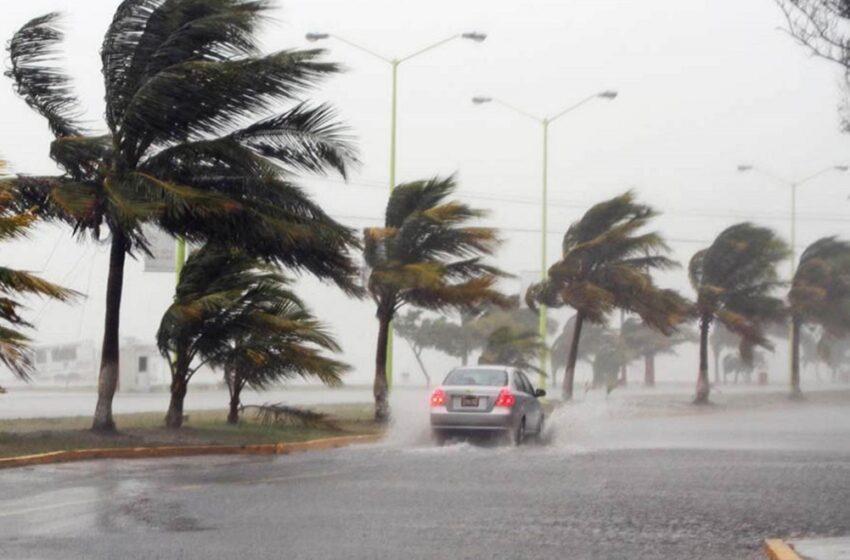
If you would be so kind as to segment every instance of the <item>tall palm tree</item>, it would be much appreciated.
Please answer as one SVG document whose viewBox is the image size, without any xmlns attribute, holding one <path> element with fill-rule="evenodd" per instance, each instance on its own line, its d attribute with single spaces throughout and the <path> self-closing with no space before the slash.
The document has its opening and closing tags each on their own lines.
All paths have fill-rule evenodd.
<svg viewBox="0 0 850 560">
<path fill-rule="evenodd" d="M 802 394 L 800 387 L 800 363 L 801 329 L 805 324 L 820 326 L 824 332 L 838 338 L 850 334 L 850 243 L 831 237 L 825 237 L 814 242 L 801 254 L 799 265 L 792 280 L 788 297 L 791 320 L 792 352 L 792 370 L 790 394 L 792 398 L 799 398 Z"/>
<path fill-rule="evenodd" d="M 255 255 L 332 280 L 353 294 L 356 269 L 347 252 L 360 244 L 353 232 L 330 219 L 291 180 L 296 171 L 326 172 L 333 169 L 344 175 L 355 155 L 348 138 L 330 108 L 295 102 L 324 77 L 339 71 L 336 65 L 320 61 L 321 50 L 287 50 L 263 56 L 258 49 L 257 27 L 272 6 L 269 2 L 248 0 L 123 0 L 105 35 L 101 50 L 106 102 L 105 131 L 93 132 L 83 125 L 69 79 L 54 63 L 61 39 L 56 13 L 36 18 L 20 29 L 9 43 L 10 71 L 18 92 L 32 108 L 45 117 L 55 137 L 49 152 L 65 173 L 55 177 L 19 177 L 4 184 L 15 195 L 20 208 L 34 207 L 38 216 L 70 223 L 75 233 L 100 237 L 105 229 L 111 245 L 106 296 L 106 309 L 97 403 L 92 428 L 113 431 L 112 399 L 117 387 L 119 356 L 119 319 L 126 256 L 148 251 L 142 226 L 147 223 L 192 241 L 236 245 Z M 280 101 L 292 104 L 285 112 L 273 112 Z"/>
<path fill-rule="evenodd" d="M 178 429 L 182 424 L 184 399 L 192 376 L 205 364 L 223 368 L 231 393 L 229 422 L 238 422 L 241 391 L 246 385 L 261 389 L 273 383 L 296 376 L 317 378 L 330 385 L 338 384 L 347 366 L 322 355 L 322 351 L 339 352 L 339 347 L 320 322 L 313 317 L 298 297 L 288 289 L 289 281 L 273 267 L 239 250 L 208 244 L 189 258 L 181 276 L 174 302 L 164 314 L 157 336 L 159 350 L 172 364 L 172 396 L 165 424 Z"/>
<path fill-rule="evenodd" d="M 782 300 L 772 295 L 781 285 L 776 268 L 777 264 L 787 257 L 788 247 L 772 230 L 747 223 L 741 223 L 732 226 L 720 233 L 711 246 L 696 253 L 689 263 L 689 276 L 691 284 L 697 295 L 695 310 L 700 331 L 700 351 L 699 372 L 695 400 L 696 405 L 708 403 L 710 388 L 708 374 L 708 338 L 711 325 L 716 321 L 741 338 L 740 348 L 743 359 L 748 360 L 755 346 L 772 348 L 765 331 L 767 323 L 782 321 L 784 313 Z"/>
<path fill-rule="evenodd" d="M 689 308 L 688 304 L 676 291 L 661 289 L 654 284 L 650 271 L 669 269 L 677 265 L 665 255 L 669 250 L 659 233 L 642 231 L 650 220 L 658 214 L 650 207 L 636 202 L 633 194 L 628 192 L 590 208 L 581 219 L 570 226 L 563 239 L 561 259 L 550 267 L 547 280 L 530 287 L 526 295 L 530 307 L 540 303 L 553 307 L 570 306 L 576 310 L 576 320 L 568 354 L 566 371 L 563 382 L 563 395 L 565 400 L 572 399 L 575 368 L 584 321 L 605 325 L 609 315 L 616 308 L 639 315 L 648 326 L 668 335 L 685 317 Z"/>
<path fill-rule="evenodd" d="M 33 366 L 28 346 L 30 339 L 22 330 L 32 326 L 20 313 L 22 306 L 19 296 L 41 296 L 66 301 L 74 297 L 77 293 L 44 280 L 31 273 L 0 266 L 0 362 L 22 379 L 28 379 L 33 370 Z M 25 237 L 36 218 L 32 212 L 17 213 L 12 209 L 12 201 L 8 192 L 0 190 L 0 241 L 9 241 Z M 0 159 L 0 179 L 4 175 L 5 163 Z"/>
<path fill-rule="evenodd" d="M 474 309 L 486 304 L 507 305 L 507 299 L 494 288 L 502 272 L 482 262 L 483 257 L 492 255 L 498 245 L 496 231 L 490 228 L 467 226 L 468 221 L 484 216 L 484 212 L 448 198 L 455 192 L 456 181 L 451 177 L 419 181 L 398 185 L 392 192 L 387 206 L 384 226 L 365 229 L 364 257 L 369 268 L 368 289 L 376 304 L 379 329 L 377 344 L 374 389 L 376 422 L 386 422 L 389 418 L 388 388 L 386 372 L 387 345 L 391 323 L 397 311 L 407 305 L 435 311 Z"/>
</svg>

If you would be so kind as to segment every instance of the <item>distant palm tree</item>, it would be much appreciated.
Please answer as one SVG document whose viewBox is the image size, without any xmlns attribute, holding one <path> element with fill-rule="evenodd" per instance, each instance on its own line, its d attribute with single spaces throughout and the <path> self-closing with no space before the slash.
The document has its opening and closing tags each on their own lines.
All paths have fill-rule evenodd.
<svg viewBox="0 0 850 560">
<path fill-rule="evenodd" d="M 711 331 L 709 338 L 709 342 L 713 356 L 715 379 L 715 384 L 719 384 L 721 380 L 721 357 L 724 351 L 729 348 L 739 348 L 741 343 L 741 338 L 724 327 L 722 323 L 717 323 Z M 722 375 L 723 382 L 726 383 L 726 376 Z M 695 339 L 698 343 L 699 338 Z"/>
<path fill-rule="evenodd" d="M 44 280 L 31 273 L 0 266 L 0 361 L 21 379 L 27 380 L 34 369 L 28 346 L 30 339 L 22 330 L 33 326 L 19 314 L 23 303 L 17 298 L 21 296 L 35 295 L 66 301 L 74 297 L 77 293 Z M 0 241 L 8 241 L 25 237 L 36 217 L 32 212 L 18 213 L 12 210 L 11 198 L 8 192 L 0 190 Z M 5 163 L 0 159 L 0 179 L 4 175 Z"/>
<path fill-rule="evenodd" d="M 55 138 L 49 152 L 65 173 L 54 177 L 21 176 L 5 184 L 17 198 L 19 208 L 32 208 L 41 217 L 67 222 L 78 235 L 88 233 L 98 239 L 106 229 L 111 247 L 106 294 L 105 323 L 97 401 L 92 428 L 113 432 L 112 400 L 117 387 L 119 360 L 119 319 L 126 254 L 145 253 L 149 247 L 142 226 L 150 223 L 173 235 L 196 241 L 235 245 L 286 266 L 307 270 L 354 293 L 356 268 L 346 252 L 359 245 L 355 233 L 332 220 L 290 181 L 296 171 L 325 172 L 332 169 L 344 174 L 355 156 L 350 141 L 329 107 L 294 103 L 325 76 L 339 71 L 336 65 L 319 61 L 321 50 L 290 50 L 262 56 L 259 52 L 257 26 L 267 15 L 271 3 L 246 0 L 123 0 L 105 35 L 101 50 L 106 96 L 106 132 L 91 132 L 82 123 L 69 78 L 53 62 L 61 39 L 56 13 L 36 18 L 20 29 L 9 42 L 10 74 L 25 102 L 46 118 Z M 279 101 L 295 104 L 288 111 L 269 114 Z"/>
<path fill-rule="evenodd" d="M 689 274 L 691 284 L 697 294 L 695 311 L 699 322 L 700 340 L 699 373 L 695 400 L 696 404 L 707 404 L 710 391 L 708 372 L 708 335 L 712 323 L 717 321 L 742 339 L 741 348 L 742 358 L 747 362 L 751 357 L 754 346 L 772 347 L 764 330 L 768 323 L 781 321 L 784 315 L 783 301 L 772 295 L 782 284 L 779 280 L 776 267 L 788 254 L 787 246 L 772 230 L 747 223 L 741 223 L 732 226 L 720 233 L 711 246 L 696 253 L 690 261 Z"/>
<path fill-rule="evenodd" d="M 393 190 L 386 211 L 385 226 L 365 229 L 364 257 L 369 268 L 368 289 L 376 304 L 379 325 L 374 386 L 375 421 L 386 422 L 389 418 L 388 387 L 386 374 L 387 346 L 391 323 L 397 311 L 406 305 L 434 311 L 474 309 L 486 304 L 507 305 L 507 299 L 494 288 L 502 272 L 484 263 L 482 258 L 493 253 L 498 244 L 496 231 L 491 228 L 464 225 L 471 220 L 483 216 L 484 212 L 448 198 L 455 192 L 456 184 L 453 178 L 435 178 L 399 185 Z"/>
<path fill-rule="evenodd" d="M 792 329 L 792 370 L 790 394 L 792 398 L 799 398 L 802 394 L 800 387 L 800 363 L 801 327 L 806 324 L 822 327 L 823 331 L 835 337 L 839 338 L 850 333 L 850 243 L 831 237 L 825 237 L 814 242 L 802 253 L 798 267 L 793 278 L 788 297 Z"/>
<path fill-rule="evenodd" d="M 479 359 L 479 364 L 507 365 L 528 371 L 541 372 L 538 361 L 543 344 L 536 329 L 524 329 L 513 326 L 502 326 L 493 331 L 488 337 L 483 351 Z"/>
<path fill-rule="evenodd" d="M 171 363 L 172 375 L 171 400 L 166 419 L 167 427 L 178 428 L 182 425 L 184 399 L 192 376 L 204 365 L 216 366 L 224 370 L 231 394 L 229 422 L 237 423 L 241 391 L 246 385 L 261 389 L 273 383 L 298 376 L 317 378 L 327 384 L 336 385 L 347 366 L 322 355 L 322 351 L 339 352 L 338 345 L 289 288 L 287 279 L 271 266 L 236 249 L 207 245 L 189 257 L 181 275 L 174 301 L 163 316 L 157 337 L 160 352 Z"/>
<path fill-rule="evenodd" d="M 681 328 L 676 332 L 668 336 L 638 320 L 630 317 L 623 324 L 620 330 L 620 336 L 623 340 L 623 344 L 627 349 L 629 359 L 644 358 L 644 385 L 648 387 L 654 387 L 656 382 L 655 371 L 655 356 L 666 354 L 675 354 L 677 346 L 686 343 L 696 342 L 699 338 L 689 329 Z"/>
<path fill-rule="evenodd" d="M 561 259 L 549 268 L 547 280 L 529 288 L 526 298 L 530 305 L 545 304 L 551 307 L 570 306 L 576 310 L 576 320 L 570 345 L 563 385 L 564 399 L 572 399 L 575 368 L 584 320 L 604 325 L 613 309 L 621 309 L 639 315 L 647 325 L 666 334 L 674 332 L 677 325 L 683 321 L 689 310 L 689 304 L 675 291 L 661 289 L 653 283 L 650 271 L 673 268 L 677 264 L 663 255 L 670 250 L 658 233 L 641 231 L 657 213 L 650 207 L 636 202 L 633 193 L 627 193 L 593 206 L 579 221 L 572 224 L 564 236 Z"/>
</svg>

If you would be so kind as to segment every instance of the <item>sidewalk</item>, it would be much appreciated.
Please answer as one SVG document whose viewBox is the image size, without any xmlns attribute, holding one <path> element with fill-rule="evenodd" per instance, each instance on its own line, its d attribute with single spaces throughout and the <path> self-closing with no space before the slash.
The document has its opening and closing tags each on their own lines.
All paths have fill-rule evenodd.
<svg viewBox="0 0 850 560">
<path fill-rule="evenodd" d="M 794 540 L 789 543 L 802 558 L 806 560 L 850 560 L 850 537 L 836 537 L 838 538 L 808 539 Z"/>
</svg>

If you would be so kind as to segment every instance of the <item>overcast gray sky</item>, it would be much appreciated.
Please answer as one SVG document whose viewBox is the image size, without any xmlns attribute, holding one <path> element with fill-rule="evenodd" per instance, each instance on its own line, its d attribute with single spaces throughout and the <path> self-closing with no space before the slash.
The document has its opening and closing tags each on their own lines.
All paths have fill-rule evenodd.
<svg viewBox="0 0 850 560">
<path fill-rule="evenodd" d="M 402 56 L 453 33 L 472 30 L 489 33 L 486 42 L 455 41 L 400 66 L 398 180 L 402 181 L 457 172 L 463 198 L 493 211 L 488 223 L 502 225 L 506 242 L 497 264 L 514 273 L 539 269 L 541 126 L 495 105 L 473 106 L 469 98 L 480 93 L 500 98 L 541 116 L 552 114 L 594 92 L 615 88 L 621 95 L 615 102 L 594 101 L 551 125 L 549 260 L 556 258 L 562 231 L 591 204 L 631 188 L 665 214 L 658 222 L 682 263 L 725 227 L 745 218 L 789 232 L 789 190 L 757 175 L 735 173 L 738 163 L 751 163 L 788 178 L 804 177 L 828 165 L 850 163 L 849 138 L 838 130 L 839 69 L 811 57 L 781 30 L 782 17 L 772 0 L 528 0 L 521 2 L 498 0 L 295 0 L 280 2 L 276 20 L 267 26 L 264 41 L 269 50 L 308 46 L 303 35 L 310 30 L 334 33 L 391 57 Z M 389 66 L 334 40 L 324 42 L 328 59 L 343 63 L 348 71 L 326 82 L 315 97 L 335 104 L 358 138 L 364 163 L 346 185 L 337 179 L 304 181 L 331 214 L 358 228 L 379 221 L 386 199 L 390 83 Z M 39 343 L 101 338 L 106 248 L 74 241 L 67 230 L 43 227 L 27 241 L 3 245 L 3 264 L 44 272 L 44 276 L 90 294 L 87 300 L 74 306 L 33 302 L 31 312 L 38 325 Z M 0 0 L 0 37 L 7 39 L 28 19 L 55 9 L 66 13 L 68 65 L 92 123 L 100 123 L 104 102 L 97 50 L 117 0 Z M 332 289 L 302 278 L 297 290 L 340 336 L 349 361 L 356 367 L 350 381 L 366 382 L 372 374 L 375 323 L 370 302 L 350 303 Z M 8 78 L 0 85 L 0 152 L 16 172 L 50 173 L 56 170 L 48 156 L 49 134 L 44 122 L 13 94 Z M 847 237 L 850 175 L 828 174 L 799 191 L 798 244 L 802 246 L 828 233 Z M 144 274 L 140 263 L 128 265 L 122 334 L 151 341 L 174 284 L 171 274 Z M 692 353 L 685 352 L 682 361 L 667 364 L 686 380 L 697 370 Z M 664 276 L 663 283 L 690 293 L 683 270 Z M 402 350 L 397 368 L 416 374 L 411 356 Z"/>
</svg>

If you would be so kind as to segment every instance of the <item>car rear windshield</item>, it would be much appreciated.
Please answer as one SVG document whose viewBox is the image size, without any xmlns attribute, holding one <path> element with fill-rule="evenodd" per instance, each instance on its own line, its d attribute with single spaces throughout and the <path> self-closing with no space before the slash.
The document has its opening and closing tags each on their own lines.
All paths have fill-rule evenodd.
<svg viewBox="0 0 850 560">
<path fill-rule="evenodd" d="M 443 384 L 445 385 L 464 386 L 503 386 L 507 385 L 507 373 L 503 371 L 491 369 L 459 369 L 451 372 L 447 377 Z"/>
</svg>

